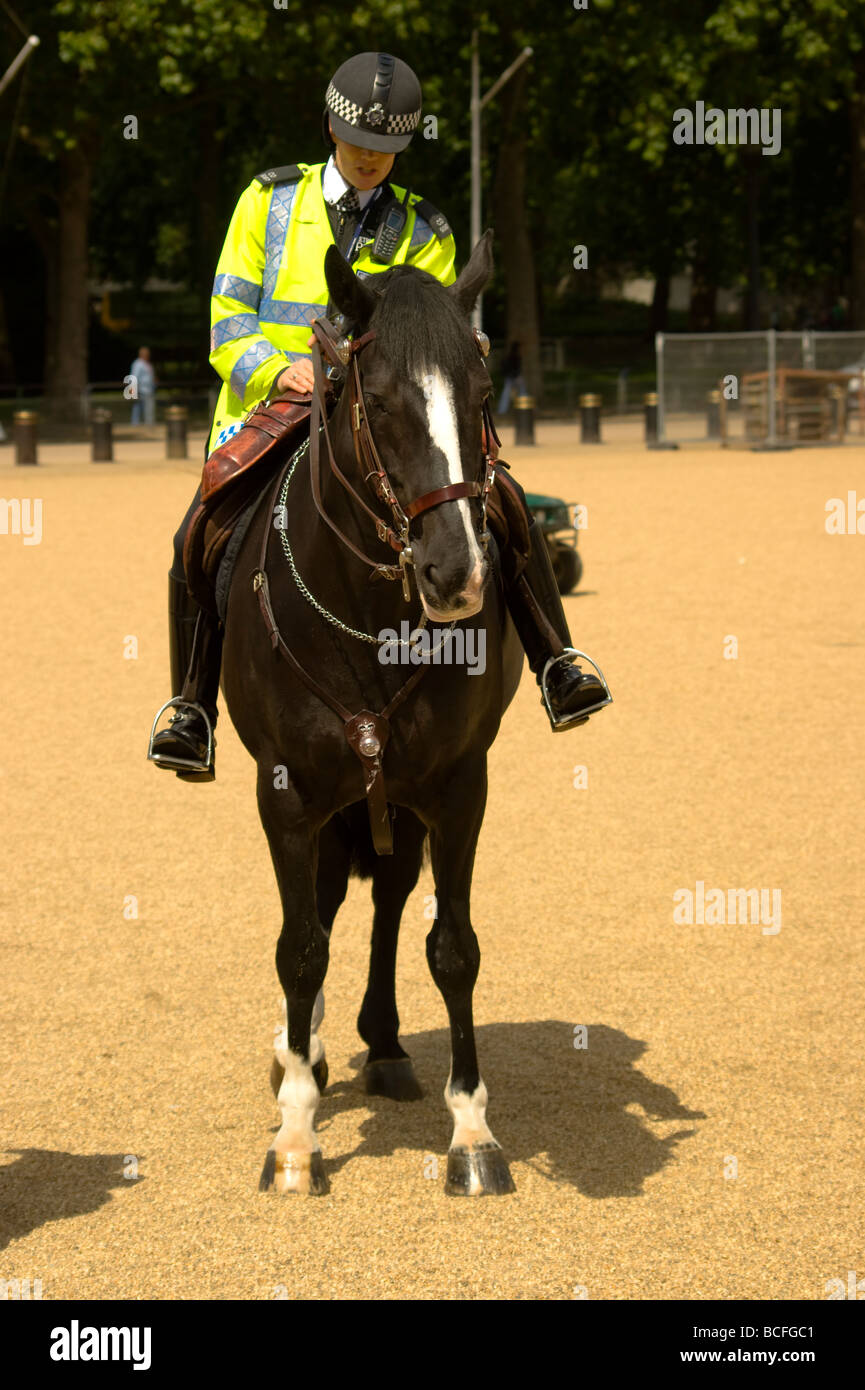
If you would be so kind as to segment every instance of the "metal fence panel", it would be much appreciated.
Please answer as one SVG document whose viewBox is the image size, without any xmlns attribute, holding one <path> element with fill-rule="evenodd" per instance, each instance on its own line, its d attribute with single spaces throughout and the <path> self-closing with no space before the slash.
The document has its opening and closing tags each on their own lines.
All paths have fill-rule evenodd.
<svg viewBox="0 0 865 1390">
<path fill-rule="evenodd" d="M 660 334 L 658 380 L 660 438 L 677 442 L 696 442 L 710 437 L 708 423 L 711 392 L 738 391 L 743 375 L 769 371 L 769 341 L 767 333 L 723 334 Z M 730 398 L 725 404 L 731 428 L 736 435 L 743 434 L 738 399 Z M 736 378 L 735 383 L 725 382 L 730 377 Z"/>
<path fill-rule="evenodd" d="M 714 438 L 731 445 L 828 442 L 865 433 L 865 332 L 766 332 L 749 333 L 658 334 L 656 338 L 657 376 L 659 400 L 659 438 L 671 442 L 692 443 Z M 796 374 L 827 371 L 850 374 L 850 384 Z"/>
</svg>

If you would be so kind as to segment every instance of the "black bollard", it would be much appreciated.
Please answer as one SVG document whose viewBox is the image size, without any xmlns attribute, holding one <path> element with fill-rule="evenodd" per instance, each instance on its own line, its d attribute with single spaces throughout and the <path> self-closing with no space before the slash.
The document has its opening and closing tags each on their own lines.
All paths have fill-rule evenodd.
<svg viewBox="0 0 865 1390">
<path fill-rule="evenodd" d="M 112 415 L 109 410 L 103 408 L 93 409 L 91 416 L 91 434 L 92 462 L 113 461 Z"/>
<path fill-rule="evenodd" d="M 844 414 L 844 394 L 841 386 L 837 384 L 830 384 L 828 388 L 829 408 L 829 439 L 843 441 L 845 423 Z"/>
<path fill-rule="evenodd" d="M 534 397 L 526 395 L 519 395 L 514 398 L 515 445 L 535 445 L 534 428 Z"/>
<path fill-rule="evenodd" d="M 188 412 L 186 407 L 174 405 L 167 408 L 166 413 L 166 457 L 171 458 L 187 458 L 187 432 Z"/>
<path fill-rule="evenodd" d="M 645 439 L 646 444 L 656 443 L 658 439 L 658 396 L 656 392 L 649 392 L 644 395 Z"/>
<path fill-rule="evenodd" d="M 600 395 L 588 393 L 580 396 L 579 401 L 581 416 L 581 444 L 601 443 L 600 414 L 602 399 Z"/>
<path fill-rule="evenodd" d="M 33 411 L 16 411 L 13 415 L 13 434 L 16 450 L 16 465 L 22 465 L 37 464 L 38 428 L 38 414 Z"/>
<path fill-rule="evenodd" d="M 708 392 L 707 399 L 707 439 L 717 439 L 721 437 L 721 422 L 720 418 L 721 404 L 721 393 L 719 389 L 713 389 Z"/>
</svg>

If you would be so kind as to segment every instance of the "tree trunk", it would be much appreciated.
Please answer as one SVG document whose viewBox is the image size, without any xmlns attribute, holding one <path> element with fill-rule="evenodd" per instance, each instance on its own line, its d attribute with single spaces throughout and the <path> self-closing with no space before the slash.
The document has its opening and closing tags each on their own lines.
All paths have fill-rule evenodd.
<svg viewBox="0 0 865 1390">
<path fill-rule="evenodd" d="M 746 217 L 746 242 L 748 250 L 748 276 L 745 300 L 745 331 L 756 331 L 760 329 L 760 253 L 759 210 L 760 154 L 746 152 L 744 156 L 745 165 Z"/>
<path fill-rule="evenodd" d="M 669 264 L 657 269 L 649 318 L 649 333 L 653 342 L 656 332 L 666 332 L 668 323 L 669 302 L 671 283 L 671 273 Z"/>
<path fill-rule="evenodd" d="M 57 244 L 58 235 L 56 221 L 42 214 L 32 203 L 25 207 L 26 221 L 34 240 L 38 245 L 43 259 L 44 271 L 43 375 L 44 386 L 54 379 L 58 357 L 57 318 L 57 273 L 58 267 Z"/>
<path fill-rule="evenodd" d="M 850 107 L 851 153 L 851 233 L 850 326 L 856 330 L 865 329 L 865 53 L 860 53 L 855 60 L 855 88 Z"/>
<path fill-rule="evenodd" d="M 716 311 L 717 287 L 714 282 L 713 259 L 710 249 L 698 244 L 692 267 L 692 279 L 689 309 L 689 332 L 714 332 L 716 328 Z"/>
<path fill-rule="evenodd" d="M 501 137 L 492 200 L 500 259 L 505 281 L 508 343 L 520 343 L 524 375 L 530 392 L 540 405 L 543 385 L 540 358 L 540 331 L 537 304 L 537 279 L 525 197 L 526 151 L 526 122 L 523 109 L 526 84 L 526 68 L 522 67 L 495 98 L 501 103 Z"/>
<path fill-rule="evenodd" d="M 209 102 L 202 113 L 200 146 L 202 153 L 196 185 L 196 244 L 195 272 L 200 321 L 206 330 L 210 322 L 210 301 L 215 270 L 227 229 L 220 210 L 220 167 L 222 162 L 224 143 L 215 133 L 219 126 L 219 109 Z"/>
<path fill-rule="evenodd" d="M 59 223 L 56 259 L 56 330 L 46 347 L 46 385 L 48 410 L 54 418 L 66 421 L 81 420 L 81 397 L 87 382 L 89 313 L 88 272 L 88 235 L 91 189 L 91 164 L 82 149 L 77 146 L 63 153 L 60 163 L 59 198 Z"/>
<path fill-rule="evenodd" d="M 15 376 L 15 368 L 9 344 L 7 322 L 2 287 L 0 287 L 0 380 L 7 384 L 12 384 Z"/>
</svg>

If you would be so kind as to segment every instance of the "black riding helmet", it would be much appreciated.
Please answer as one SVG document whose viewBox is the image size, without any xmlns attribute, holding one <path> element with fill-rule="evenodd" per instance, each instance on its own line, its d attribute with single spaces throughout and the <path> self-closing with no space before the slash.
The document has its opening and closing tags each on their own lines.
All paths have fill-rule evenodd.
<svg viewBox="0 0 865 1390">
<path fill-rule="evenodd" d="M 408 146 L 420 120 L 422 104 L 422 88 L 414 72 L 405 62 L 387 53 L 368 52 L 356 55 L 341 65 L 331 80 L 326 93 L 326 105 L 322 120 L 322 132 L 326 143 L 332 147 L 333 143 L 328 127 L 329 122 L 337 138 L 358 146 L 378 151 L 398 153 Z"/>
</svg>

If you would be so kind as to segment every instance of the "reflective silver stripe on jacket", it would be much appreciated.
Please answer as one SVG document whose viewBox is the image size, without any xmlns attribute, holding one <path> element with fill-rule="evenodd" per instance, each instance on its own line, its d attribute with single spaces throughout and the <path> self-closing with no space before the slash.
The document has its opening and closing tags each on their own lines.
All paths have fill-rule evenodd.
<svg viewBox="0 0 865 1390">
<path fill-rule="evenodd" d="M 252 334 L 256 335 L 260 333 L 259 316 L 250 313 L 229 316 L 219 321 L 212 326 L 210 338 L 212 352 L 227 342 Z"/>
<path fill-rule="evenodd" d="M 259 320 L 287 326 L 310 326 L 315 319 L 324 315 L 327 307 L 326 303 L 311 303 L 300 301 L 279 300 L 271 297 L 262 298 L 259 310 Z"/>
<path fill-rule="evenodd" d="M 287 237 L 293 203 L 298 186 L 297 182 L 274 186 L 272 191 L 265 236 L 265 266 L 263 276 L 263 298 L 270 299 L 274 297 L 279 270 Z"/>
<path fill-rule="evenodd" d="M 217 274 L 214 279 L 212 295 L 231 298 L 245 305 L 254 310 L 258 309 L 262 291 L 261 285 L 249 281 L 239 276 L 228 274 Z"/>
<path fill-rule="evenodd" d="M 242 403 L 247 385 L 256 368 L 271 357 L 284 355 L 272 344 L 265 341 L 258 341 L 249 347 L 240 357 L 233 367 L 230 378 L 231 389 Z"/>
</svg>

